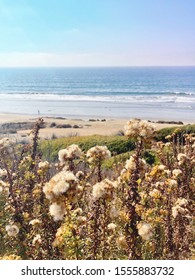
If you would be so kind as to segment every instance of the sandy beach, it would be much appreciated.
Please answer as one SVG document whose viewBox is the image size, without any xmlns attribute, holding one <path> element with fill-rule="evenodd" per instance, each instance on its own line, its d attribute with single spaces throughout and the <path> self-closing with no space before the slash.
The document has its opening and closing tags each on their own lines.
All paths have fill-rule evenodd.
<svg viewBox="0 0 195 280">
<path fill-rule="evenodd" d="M 70 118 L 72 119 L 53 117 L 44 117 L 43 118 L 45 122 L 45 127 L 40 130 L 40 139 L 50 139 L 55 137 L 57 138 L 64 137 L 77 136 L 100 135 L 115 135 L 122 131 L 128 119 L 96 119 L 92 118 L 86 119 L 78 119 Z M 38 116 L 32 115 L 5 114 L 0 114 L 0 125 L 14 123 L 13 126 L 16 124 L 25 123 L 33 125 L 33 124 L 38 118 Z M 21 129 L 17 130 L 17 133 L 10 133 L 10 135 L 19 139 L 29 137 L 29 133 L 32 129 L 28 129 L 24 128 L 26 129 Z M 153 121 L 155 126 L 157 130 L 167 127 L 179 126 L 181 125 L 172 123 L 170 124 L 166 122 L 162 123 L 156 123 L 159 120 Z M 9 137 L 9 133 L 2 134 L 1 132 L 0 137 L 6 134 Z M 184 122 L 183 124 L 188 124 Z"/>
</svg>

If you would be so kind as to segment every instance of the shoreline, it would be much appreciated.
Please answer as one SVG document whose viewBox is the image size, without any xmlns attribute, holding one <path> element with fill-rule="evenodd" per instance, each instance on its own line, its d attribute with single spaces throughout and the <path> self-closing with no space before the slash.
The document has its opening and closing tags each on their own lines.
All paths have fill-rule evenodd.
<svg viewBox="0 0 195 280">
<path fill-rule="evenodd" d="M 73 101 L 55 100 L 35 100 L 22 99 L 20 100 L 14 99 L 1 100 L 0 105 L 0 112 L 5 114 L 24 115 L 28 116 L 32 115 L 36 117 L 39 115 L 45 118 L 48 116 L 55 117 L 59 116 L 71 119 L 78 118 L 87 120 L 88 118 L 125 119 L 130 119 L 134 118 L 154 120 L 154 121 L 160 119 L 169 121 L 170 120 L 188 122 L 195 121 L 195 102 L 177 102 L 171 101 L 167 103 L 162 100 L 156 101 L 155 97 L 153 101 L 149 98 L 146 102 L 135 100 L 127 103 L 125 98 L 122 103 L 117 100 L 107 101 L 98 101 L 94 99 L 93 101 L 87 101 L 77 100 Z"/>
<path fill-rule="evenodd" d="M 73 118 L 57 117 L 51 116 L 19 114 L 0 113 L 0 126 L 5 125 L 12 128 L 11 133 L 0 133 L 0 138 L 5 136 L 14 137 L 20 140 L 29 138 L 29 133 L 34 122 L 39 118 L 43 118 L 45 123 L 45 127 L 40 130 L 40 139 L 46 139 L 76 136 L 103 135 L 116 135 L 124 130 L 125 123 L 131 118 L 96 118 L 92 117 L 84 118 L 80 118 L 76 116 Z M 161 120 L 156 118 L 155 120 L 153 119 L 147 120 L 153 123 L 157 130 L 164 128 L 172 127 L 184 125 L 189 124 L 194 124 L 195 122 L 181 122 L 179 125 L 179 121 L 175 121 L 175 122 L 170 119 L 170 121 L 164 120 L 162 118 L 162 123 L 155 123 L 161 121 Z M 21 125 L 22 122 L 22 126 L 17 130 L 17 124 Z M 13 126 L 18 132 L 14 133 Z M 172 121 L 174 123 L 167 123 Z"/>
</svg>

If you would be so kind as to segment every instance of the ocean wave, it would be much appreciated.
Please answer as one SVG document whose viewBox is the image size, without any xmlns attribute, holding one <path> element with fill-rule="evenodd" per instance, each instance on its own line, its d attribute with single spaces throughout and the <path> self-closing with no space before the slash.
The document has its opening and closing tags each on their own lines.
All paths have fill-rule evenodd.
<svg viewBox="0 0 195 280">
<path fill-rule="evenodd" d="M 73 95 L 73 96 L 77 95 L 81 96 L 85 95 L 89 96 L 100 95 L 100 96 L 105 95 L 138 95 L 157 95 L 186 96 L 191 96 L 195 95 L 195 91 L 188 91 L 166 90 L 168 91 L 160 90 L 140 89 L 118 88 L 100 88 L 102 87 L 94 88 L 77 87 L 69 88 L 60 88 L 56 87 L 47 89 L 46 87 L 41 88 L 38 90 L 34 89 L 30 90 L 26 89 L 25 88 L 21 90 L 21 85 L 19 91 L 17 88 L 9 90 L 10 89 L 4 90 L 0 90 L 0 95 L 4 94 L 7 95 L 16 95 L 14 94 L 21 95 L 61 95 L 59 96 L 68 95 Z"/>
<path fill-rule="evenodd" d="M 186 102 L 191 103 L 195 103 L 195 93 L 191 92 L 160 92 L 156 93 L 152 92 L 138 92 L 140 93 L 132 92 L 127 94 L 123 92 L 119 94 L 114 93 L 106 94 L 67 94 L 45 93 L 32 92 L 24 93 L 6 93 L 0 92 L 0 100 L 25 100 L 60 101 L 86 101 L 93 102 L 91 101 L 102 102 L 115 102 L 122 103 L 127 102 L 134 103 L 141 102 L 146 103 L 150 103 L 154 102 L 155 103 L 159 102 L 172 103 L 180 103 L 180 102 L 184 103 Z"/>
</svg>

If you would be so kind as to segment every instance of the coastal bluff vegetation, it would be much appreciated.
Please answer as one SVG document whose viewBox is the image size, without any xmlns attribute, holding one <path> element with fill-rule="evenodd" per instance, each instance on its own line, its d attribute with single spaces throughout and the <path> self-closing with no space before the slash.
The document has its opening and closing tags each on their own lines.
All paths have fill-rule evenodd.
<svg viewBox="0 0 195 280">
<path fill-rule="evenodd" d="M 0 259 L 15 260 L 108 260 L 129 259 L 134 260 L 191 259 L 195 259 L 194 240 L 194 201 L 195 179 L 195 125 L 174 124 L 177 126 L 156 131 L 155 124 L 147 121 L 136 119 L 129 120 L 116 135 L 108 136 L 99 135 L 85 136 L 75 136 L 44 140 L 39 138 L 41 129 L 45 129 L 46 124 L 41 118 L 35 122 L 26 124 L 21 122 L 17 128 L 10 125 L 6 128 L 12 130 L 31 129 L 31 142 L 16 141 L 15 137 L 0 137 Z"/>
</svg>

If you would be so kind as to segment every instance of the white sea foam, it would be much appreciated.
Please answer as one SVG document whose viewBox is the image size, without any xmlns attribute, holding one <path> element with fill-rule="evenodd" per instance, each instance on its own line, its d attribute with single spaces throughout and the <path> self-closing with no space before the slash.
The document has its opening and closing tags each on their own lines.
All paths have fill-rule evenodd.
<svg viewBox="0 0 195 280">
<path fill-rule="evenodd" d="M 161 102 L 166 103 L 195 103 L 195 93 L 175 94 L 146 94 L 148 93 L 142 94 L 113 94 L 105 95 L 101 94 L 97 95 L 89 94 L 80 95 L 72 94 L 63 94 L 65 95 L 58 94 L 44 93 L 46 94 L 40 93 L 23 93 L 25 94 L 17 93 L 8 94 L 6 93 L 0 93 L 0 100 L 29 100 L 39 101 L 37 100 L 44 101 L 72 101 L 105 102 L 122 103 L 126 102 L 133 103 L 157 103 Z"/>
</svg>

